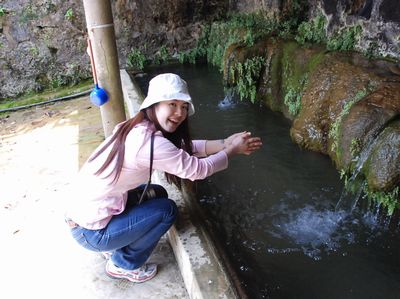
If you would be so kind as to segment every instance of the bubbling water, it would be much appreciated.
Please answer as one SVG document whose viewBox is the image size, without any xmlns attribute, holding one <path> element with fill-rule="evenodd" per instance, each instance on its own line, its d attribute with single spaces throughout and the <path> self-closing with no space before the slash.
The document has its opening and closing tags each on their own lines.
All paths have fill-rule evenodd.
<svg viewBox="0 0 400 299">
<path fill-rule="evenodd" d="M 272 231 L 270 232 L 276 239 L 286 239 L 291 241 L 290 248 L 267 248 L 267 252 L 271 254 L 280 254 L 301 251 L 307 256 L 315 260 L 320 260 L 323 254 L 329 254 L 340 250 L 342 255 L 346 255 L 346 252 L 342 250 L 343 246 L 358 242 L 356 237 L 354 228 L 362 226 L 364 231 L 370 236 L 374 235 L 380 230 L 385 228 L 378 225 L 372 214 L 366 214 L 362 217 L 358 217 L 349 211 L 341 210 L 337 211 L 325 208 L 321 209 L 313 205 L 305 205 L 304 207 L 296 209 L 291 209 L 285 204 L 280 204 L 274 208 L 272 213 L 275 217 L 272 223 Z"/>
<path fill-rule="evenodd" d="M 288 210 L 282 207 L 278 208 L 282 216 L 273 222 L 276 236 L 290 239 L 295 245 L 300 247 L 304 254 L 314 259 L 319 259 L 323 251 L 327 252 L 336 251 L 340 246 L 341 242 L 353 242 L 354 238 L 353 233 L 347 229 L 343 229 L 343 224 L 348 216 L 348 213 L 344 211 L 337 211 L 326 210 L 318 211 L 314 206 L 308 205 L 303 208 L 295 210 Z"/>
<path fill-rule="evenodd" d="M 233 94 L 228 92 L 223 100 L 218 103 L 218 108 L 221 110 L 225 110 L 234 108 L 236 105 L 233 99 Z"/>
</svg>

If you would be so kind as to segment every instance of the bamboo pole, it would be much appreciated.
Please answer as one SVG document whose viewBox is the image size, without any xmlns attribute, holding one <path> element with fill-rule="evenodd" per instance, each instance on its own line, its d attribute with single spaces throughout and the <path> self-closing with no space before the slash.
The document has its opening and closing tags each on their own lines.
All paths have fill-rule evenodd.
<svg viewBox="0 0 400 299">
<path fill-rule="evenodd" d="M 111 5 L 109 0 L 83 0 L 85 14 L 88 33 L 92 45 L 93 53 L 93 61 L 96 67 L 97 77 L 98 83 L 101 88 L 105 89 L 108 94 L 109 98 L 108 102 L 100 106 L 103 127 L 106 138 L 111 134 L 116 124 L 120 123 L 126 119 L 123 98 L 118 57 L 118 53 L 116 45 L 115 35 Z"/>
</svg>

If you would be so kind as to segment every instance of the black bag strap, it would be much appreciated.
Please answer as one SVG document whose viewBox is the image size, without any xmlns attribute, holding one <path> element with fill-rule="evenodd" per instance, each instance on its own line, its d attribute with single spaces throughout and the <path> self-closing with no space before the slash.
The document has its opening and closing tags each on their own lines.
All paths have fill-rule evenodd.
<svg viewBox="0 0 400 299">
<path fill-rule="evenodd" d="M 153 160 L 154 144 L 154 138 L 155 138 L 154 136 L 155 132 L 153 132 L 151 136 L 150 154 L 150 164 L 149 175 L 149 179 L 148 184 L 152 183 L 151 182 L 151 179 L 153 167 Z"/>
<path fill-rule="evenodd" d="M 148 188 L 151 183 L 152 172 L 153 168 L 153 161 L 154 137 L 155 132 L 153 132 L 151 136 L 150 153 L 150 162 L 149 177 L 148 181 L 143 191 L 138 203 L 139 204 L 141 203 L 145 195 Z"/>
</svg>

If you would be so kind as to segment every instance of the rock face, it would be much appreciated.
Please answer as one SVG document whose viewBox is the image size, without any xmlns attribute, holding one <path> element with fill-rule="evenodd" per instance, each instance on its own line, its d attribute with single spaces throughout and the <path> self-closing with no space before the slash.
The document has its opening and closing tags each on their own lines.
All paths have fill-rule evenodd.
<svg viewBox="0 0 400 299">
<path fill-rule="evenodd" d="M 363 52 L 370 52 L 375 55 L 388 56 L 399 58 L 400 48 L 399 36 L 400 32 L 400 6 L 397 0 L 308 0 L 304 1 L 298 0 L 238 0 L 232 2 L 232 9 L 242 12 L 252 12 L 263 11 L 266 15 L 275 17 L 279 19 L 285 18 L 291 15 L 292 10 L 307 7 L 306 15 L 310 18 L 320 15 L 324 16 L 328 19 L 327 30 L 327 35 L 331 36 L 340 31 L 347 26 L 360 25 L 362 28 L 361 38 L 356 48 Z"/>
<path fill-rule="evenodd" d="M 375 53 L 384 56 L 388 55 L 399 58 L 400 46 L 398 38 L 400 27 L 400 7 L 397 0 L 358 0 L 354 1 L 346 0 L 323 0 L 321 1 L 315 1 L 317 5 L 313 5 L 310 13 L 315 16 L 322 13 L 327 16 L 329 20 L 328 27 L 328 35 L 332 34 L 347 25 L 361 25 L 363 29 L 362 36 L 357 48 L 364 51 L 371 51 Z"/>
<path fill-rule="evenodd" d="M 399 173 L 400 165 L 400 120 L 396 120 L 389 124 L 379 135 L 374 143 L 369 157 L 365 164 L 364 171 L 366 174 L 368 185 L 374 190 L 390 191 L 397 186 L 400 186 L 400 171 Z"/>
<path fill-rule="evenodd" d="M 263 56 L 267 64 L 259 79 L 257 99 L 275 111 L 279 111 L 293 121 L 290 133 L 293 140 L 302 147 L 328 155 L 334 161 L 337 168 L 349 172 L 360 171 L 366 179 L 371 190 L 380 191 L 389 191 L 399 186 L 400 169 L 399 165 L 400 149 L 399 121 L 400 113 L 400 78 L 395 70 L 396 64 L 382 60 L 368 60 L 357 53 L 330 53 L 319 47 L 304 48 L 293 42 L 286 42 L 268 38 L 248 48 L 235 44 L 228 48 L 225 57 L 224 79 L 228 84 L 235 84 L 229 76 L 229 66 L 256 56 Z M 301 109 L 298 114 L 291 113 L 289 107 L 291 103 L 286 101 L 287 95 L 291 90 L 296 92 Z"/>
<path fill-rule="evenodd" d="M 0 5 L 0 99 L 15 96 L 28 91 L 39 91 L 46 86 L 56 86 L 72 82 L 78 82 L 84 78 L 91 77 L 89 58 L 86 52 L 86 39 L 87 33 L 83 5 L 82 1 L 72 0 L 67 1 L 53 0 L 3 0 Z M 115 0 L 112 4 L 119 57 L 121 67 L 126 67 L 126 57 L 132 48 L 138 48 L 149 56 L 153 55 L 161 46 L 165 46 L 171 54 L 194 47 L 196 41 L 200 34 L 200 23 L 224 15 L 228 10 L 229 1 L 165 0 L 136 1 L 130 0 Z"/>
<path fill-rule="evenodd" d="M 329 155 L 339 169 L 354 171 L 359 168 L 366 178 L 371 189 L 382 191 L 392 190 L 399 185 L 400 168 L 394 166 L 399 164 L 400 145 L 399 140 L 400 136 L 396 126 L 389 124 L 400 115 L 400 78 L 389 73 L 383 76 L 373 71 L 352 64 L 347 57 L 331 57 L 321 64 L 311 79 L 302 99 L 302 110 L 294 121 L 291 130 L 291 135 L 294 141 L 307 148 Z"/>
<path fill-rule="evenodd" d="M 3 13 L 0 17 L 0 98 L 14 96 L 27 91 L 38 91 L 46 85 L 58 86 L 70 80 L 78 82 L 89 74 L 88 58 L 85 54 L 86 41 L 83 11 L 81 8 L 80 1 L 67 3 L 51 1 L 2 1 L 1 6 Z M 65 16 L 69 8 L 72 14 L 69 18 Z"/>
</svg>

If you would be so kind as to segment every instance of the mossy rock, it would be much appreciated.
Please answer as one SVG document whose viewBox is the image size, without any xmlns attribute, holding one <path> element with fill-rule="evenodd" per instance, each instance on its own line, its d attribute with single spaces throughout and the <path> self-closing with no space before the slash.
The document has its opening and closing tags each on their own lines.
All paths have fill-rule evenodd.
<svg viewBox="0 0 400 299">
<path fill-rule="evenodd" d="M 388 125 L 377 138 L 373 145 L 373 147 L 363 169 L 363 172 L 367 180 L 369 188 L 373 191 L 390 191 L 400 185 L 400 120 L 396 120 Z"/>
<path fill-rule="evenodd" d="M 302 98 L 302 108 L 299 114 L 293 123 L 290 133 L 293 140 L 304 148 L 330 155 L 330 156 L 337 164 L 338 156 L 337 145 L 341 130 L 336 134 L 332 135 L 330 132 L 335 123 L 339 119 L 346 104 L 350 102 L 359 91 L 365 89 L 371 81 L 379 80 L 377 76 L 367 71 L 363 68 L 353 65 L 341 56 L 334 53 L 328 53 L 325 57 L 310 74 L 307 86 L 304 91 Z"/>
<path fill-rule="evenodd" d="M 376 89 L 352 106 L 347 115 L 343 119 L 340 125 L 341 129 L 338 139 L 338 150 L 334 158 L 339 168 L 348 170 L 352 170 L 359 159 L 359 155 L 369 155 L 366 152 L 377 137 L 379 133 L 383 131 L 387 124 L 389 122 L 400 113 L 400 83 L 389 83 L 381 81 Z M 357 148 L 354 148 L 355 143 Z"/>
<path fill-rule="evenodd" d="M 296 114 L 291 113 L 290 108 L 284 101 L 285 97 L 289 90 L 294 92 L 301 98 L 303 91 L 308 82 L 308 77 L 318 66 L 325 58 L 324 51 L 321 47 L 305 48 L 294 42 L 271 39 L 267 46 L 266 61 L 266 66 L 263 74 L 261 78 L 258 93 L 258 99 L 269 107 L 272 111 L 280 111 L 288 118 L 292 120 L 296 117 Z"/>
</svg>

